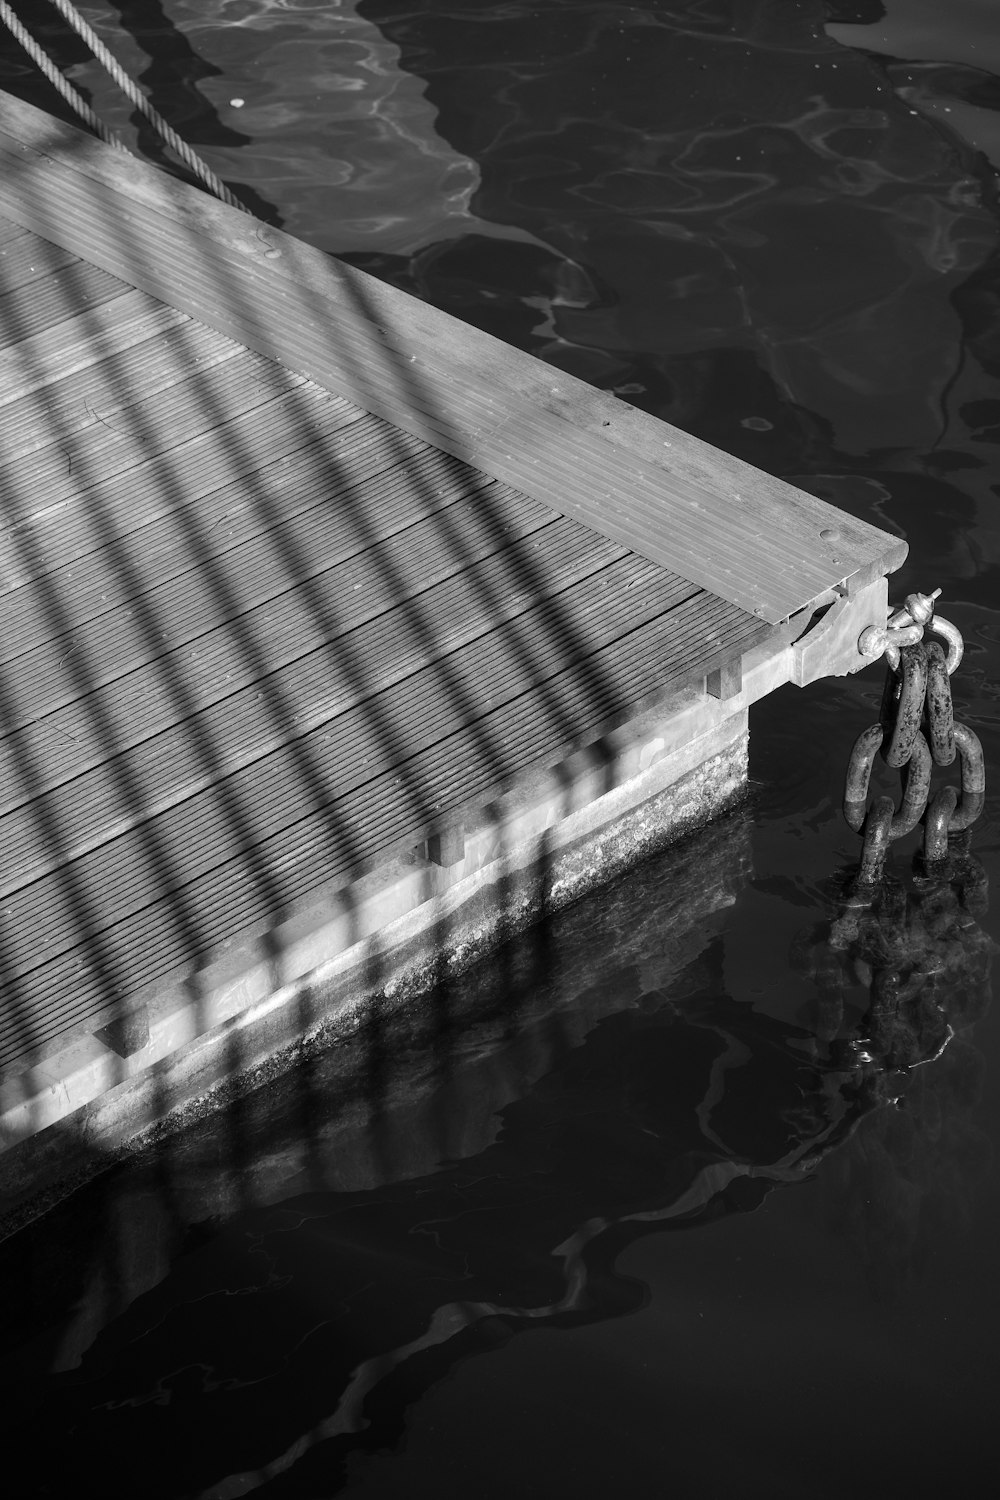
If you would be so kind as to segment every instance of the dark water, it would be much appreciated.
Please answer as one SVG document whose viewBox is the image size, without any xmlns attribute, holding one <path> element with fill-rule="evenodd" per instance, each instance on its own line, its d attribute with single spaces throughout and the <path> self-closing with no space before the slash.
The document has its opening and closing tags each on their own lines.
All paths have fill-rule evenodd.
<svg viewBox="0 0 1000 1500">
<path fill-rule="evenodd" d="M 991 1466 L 996 1380 L 1000 1041 L 988 970 L 1000 926 L 987 894 L 997 875 L 1000 443 L 1000 268 L 996 169 L 1000 166 L 1000 30 L 996 0 L 679 0 L 661 5 L 290 0 L 119 0 L 86 8 L 171 120 L 272 220 L 797 484 L 908 537 L 911 557 L 893 590 L 936 587 L 968 642 L 955 702 L 985 746 L 991 796 L 951 887 L 922 891 L 910 878 L 915 835 L 896 848 L 895 878 L 875 919 L 851 933 L 838 918 L 838 886 L 858 850 L 837 809 L 850 742 L 877 715 L 881 672 L 773 695 L 752 719 L 753 796 L 746 808 L 598 900 L 571 910 L 434 1000 L 420 1021 L 396 1015 L 138 1163 L 103 1177 L 2 1248 L 5 1409 L 38 1467 L 17 1493 L 165 1496 L 336 1495 L 916 1496 L 971 1492 Z M 133 128 L 72 41 L 52 30 L 52 45 L 108 118 Z M 9 50 L 0 83 L 32 92 Z"/>
</svg>

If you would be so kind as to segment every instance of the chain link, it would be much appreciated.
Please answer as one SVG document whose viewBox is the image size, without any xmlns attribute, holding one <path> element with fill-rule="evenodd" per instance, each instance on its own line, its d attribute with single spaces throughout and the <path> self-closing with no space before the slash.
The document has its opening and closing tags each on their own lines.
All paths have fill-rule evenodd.
<svg viewBox="0 0 1000 1500">
<path fill-rule="evenodd" d="M 854 899 L 868 903 L 881 881 L 890 844 L 924 822 L 923 862 L 927 875 L 942 874 L 947 864 L 949 837 L 967 829 L 977 820 L 985 803 L 985 773 L 982 746 L 972 729 L 955 722 L 949 680 L 964 656 L 964 643 L 956 626 L 934 613 L 939 589 L 930 595 L 911 593 L 901 607 L 891 611 L 885 627 L 868 627 L 859 640 L 859 651 L 873 659 L 884 654 L 889 668 L 878 722 L 861 733 L 852 749 L 846 776 L 843 809 L 848 826 L 863 836 L 862 857 L 854 885 Z M 876 755 L 889 767 L 900 771 L 903 791 L 899 809 L 890 796 L 878 796 L 869 804 L 869 783 Z M 959 757 L 961 787 L 945 786 L 931 796 L 932 770 L 952 764 Z"/>
</svg>

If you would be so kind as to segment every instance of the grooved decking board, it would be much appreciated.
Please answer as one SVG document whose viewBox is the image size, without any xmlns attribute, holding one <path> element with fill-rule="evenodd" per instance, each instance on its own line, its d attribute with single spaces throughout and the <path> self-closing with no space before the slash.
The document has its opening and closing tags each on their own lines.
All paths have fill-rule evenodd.
<svg viewBox="0 0 1000 1500">
<path fill-rule="evenodd" d="M 93 307 L 113 301 L 126 293 L 130 289 L 122 280 L 88 263 L 76 260 L 70 266 L 0 295 L 0 348 L 9 348 L 75 317 L 82 306 Z"/>
<path fill-rule="evenodd" d="M 73 317 L 56 326 L 6 348 L 0 347 L 0 405 L 19 400 L 31 391 L 41 390 L 134 344 L 142 342 L 169 328 L 192 322 L 188 315 L 138 290 L 131 290 L 111 301 L 82 311 L 78 307 Z"/>
<path fill-rule="evenodd" d="M 410 574 L 399 579 L 400 600 L 390 609 L 360 600 L 358 625 L 328 646 L 296 595 L 287 600 L 292 618 L 278 639 L 279 676 L 250 677 L 238 637 L 222 641 L 232 654 L 212 663 L 220 701 L 173 723 L 169 697 L 163 714 L 164 729 L 122 754 L 42 796 L 40 791 L 0 821 L 7 876 L 0 877 L 0 897 L 296 740 L 535 606 L 537 554 L 545 554 L 549 589 L 553 595 L 601 571 L 623 550 L 563 517 L 546 519 L 535 504 L 517 496 L 524 511 L 521 537 L 496 550 L 496 542 L 484 535 L 470 551 L 488 554 L 459 568 L 452 558 L 450 576 L 436 576 L 416 544 L 409 559 Z M 676 579 L 671 596 L 680 601 L 696 587 Z M 295 606 L 303 617 L 303 635 L 295 635 Z M 128 788 L 142 788 L 137 808 Z M 244 672 L 223 672 L 230 661 Z M 449 563 L 442 559 L 438 574 L 446 575 Z"/>
<path fill-rule="evenodd" d="M 7 733 L 34 718 L 43 719 L 61 707 L 191 642 L 226 621 L 235 621 L 289 591 L 299 591 L 330 635 L 336 635 L 353 612 L 346 601 L 321 603 L 309 581 L 331 563 L 360 552 L 358 532 L 364 529 L 363 515 L 350 525 L 349 498 L 339 512 L 302 517 L 297 536 L 294 521 L 244 545 L 235 555 L 222 554 L 213 565 L 189 569 L 168 582 L 137 591 L 127 603 L 70 632 L 61 632 L 13 659 L 3 674 L 3 720 Z M 410 466 L 397 478 L 391 469 L 371 482 L 372 497 L 385 496 L 389 505 L 402 490 L 411 519 L 420 507 L 426 512 L 475 492 L 464 473 L 452 477 L 452 484 L 441 483 L 434 464 L 428 466 L 425 495 L 414 498 L 414 468 Z M 483 531 L 502 526 L 505 507 L 502 501 L 475 506 Z M 433 543 L 442 551 L 452 550 L 447 521 L 442 519 L 434 530 Z M 376 549 L 364 554 L 369 576 L 385 563 L 386 552 Z M 276 607 L 238 630 L 269 629 Z M 315 535 L 328 544 L 327 550 L 311 545 Z M 378 535 L 374 527 L 364 541 L 371 547 Z M 390 509 L 383 528 L 397 524 Z M 543 509 L 526 500 L 523 505 L 537 513 Z"/>
<path fill-rule="evenodd" d="M 307 588 L 291 588 L 121 677 L 23 732 L 0 739 L 4 812 L 146 740 L 159 737 L 151 756 L 163 757 L 162 735 L 169 730 L 212 744 L 214 761 L 251 759 L 262 727 L 259 708 L 248 725 L 241 701 L 274 697 L 282 706 L 282 722 L 263 729 L 269 736 L 301 732 L 295 719 L 320 720 L 334 712 L 345 660 L 363 661 L 360 695 L 376 690 L 383 678 L 401 674 L 401 664 L 419 648 L 419 663 L 452 643 L 452 633 L 474 635 L 490 628 L 489 604 L 498 621 L 538 600 L 542 569 L 547 590 L 562 587 L 590 554 L 591 534 L 564 521 L 553 533 L 539 559 L 514 544 L 558 520 L 514 492 L 492 498 L 488 507 L 458 505 L 469 492 L 464 485 L 440 499 L 458 512 L 445 531 L 438 518 L 399 530 L 374 551 L 356 552 L 314 577 Z M 457 627 L 448 623 L 456 592 L 471 618 Z M 495 554 L 503 588 L 478 565 Z M 184 764 L 189 754 L 180 747 L 170 755 L 172 775 Z M 598 558 L 607 562 L 619 549 L 599 538 Z M 450 590 L 436 587 L 457 574 L 461 576 Z M 383 621 L 363 635 L 360 627 Z"/>
<path fill-rule="evenodd" d="M 6 96 L 0 100 L 0 168 L 5 171 L 0 210 L 249 345 L 504 481 L 769 621 L 778 623 L 845 578 L 866 579 L 900 565 L 906 544 L 738 461 L 385 285 L 138 163 Z"/>
<path fill-rule="evenodd" d="M 213 367 L 247 354 L 239 345 L 198 323 L 186 323 L 161 338 L 151 338 L 97 363 L 0 407 L 0 443 L 9 460 L 55 443 L 74 442 L 73 452 L 79 453 L 79 435 L 97 428 L 113 440 L 125 417 L 132 423 L 131 410 L 176 386 L 202 385 Z"/>
<path fill-rule="evenodd" d="M 44 510 L 35 489 L 22 491 L 16 469 L 10 484 L 0 484 L 0 501 L 6 513 L 16 518 L 6 535 L 0 575 L 0 592 L 21 586 L 36 577 L 99 549 L 120 535 L 137 530 L 173 511 L 192 506 L 213 491 L 242 477 L 248 480 L 264 465 L 288 455 L 360 417 L 360 411 L 308 384 L 293 392 L 271 397 L 262 407 L 235 417 L 222 428 L 199 434 L 181 446 L 137 464 L 103 482 L 86 484 L 57 502 L 51 496 Z"/>
<path fill-rule="evenodd" d="M 72 562 L 0 597 L 0 663 L 14 660 L 54 639 L 80 639 L 80 627 L 114 611 L 154 588 L 158 591 L 183 574 L 202 569 L 211 574 L 225 554 L 236 551 L 243 560 L 281 554 L 285 530 L 297 521 L 310 552 L 311 571 L 330 566 L 440 507 L 494 482 L 472 472 L 452 458 L 401 436 L 388 446 L 383 424 L 371 417 L 353 420 L 350 410 L 324 442 L 315 442 L 201 498 L 195 515 L 175 511 L 87 556 L 85 565 Z M 246 546 L 273 530 L 275 537 L 248 551 Z M 364 487 L 364 500 L 351 494 Z"/>
<path fill-rule="evenodd" d="M 241 850 L 257 848 L 298 823 L 318 806 L 329 806 L 335 819 L 337 801 L 377 776 L 394 770 L 408 784 L 407 762 L 461 729 L 478 739 L 477 749 L 498 785 L 510 774 L 511 753 L 475 727 L 491 708 L 520 695 L 530 684 L 560 748 L 573 736 L 575 725 L 548 684 L 558 673 L 567 643 L 579 659 L 572 676 L 596 698 L 614 697 L 617 684 L 606 680 L 593 657 L 605 646 L 664 612 L 672 596 L 656 566 L 626 557 L 589 576 L 561 596 L 549 600 L 380 693 L 367 697 L 329 723 L 194 795 L 138 828 L 135 838 L 123 837 L 6 896 L 0 917 L 5 979 L 9 982 L 37 967 L 41 960 L 75 944 L 83 930 L 98 933 L 183 888 Z M 405 813 L 410 826 L 419 828 L 430 812 L 415 786 Z M 143 792 L 120 767 L 125 797 Z"/>
<path fill-rule="evenodd" d="M 60 494 L 84 491 L 114 476 L 136 468 L 181 447 L 189 438 L 213 432 L 220 452 L 238 449 L 237 429 L 229 433 L 225 425 L 304 385 L 303 377 L 293 376 L 257 356 L 245 354 L 231 362 L 223 380 L 210 381 L 207 373 L 173 384 L 111 417 L 100 417 L 96 430 L 83 441 L 63 443 L 56 421 L 52 423 L 57 471 L 54 481 L 43 485 L 38 478 L 39 459 L 44 463 L 46 451 L 31 456 L 36 461 L 18 465 L 17 506 L 24 520 L 34 512 L 47 512 Z M 335 399 L 315 388 L 306 402 Z"/>
<path fill-rule="evenodd" d="M 306 247 L 46 119 L 0 95 L 0 217 L 0 247 L 0 299 L 29 331 L 0 354 L 0 560 L 0 1068 L 66 1030 L 98 1026 L 146 986 L 206 964 L 229 937 L 272 926 L 328 881 L 354 875 L 489 802 L 521 776 L 590 743 L 666 692 L 737 660 L 779 621 L 847 576 L 858 582 L 901 561 L 903 544 Z"/>
<path fill-rule="evenodd" d="M 244 350 L 230 362 L 223 380 L 209 380 L 209 372 L 197 373 L 156 392 L 111 415 L 100 414 L 85 440 L 65 442 L 57 419 L 53 417 L 50 430 L 64 476 L 83 489 L 181 446 L 190 437 L 224 428 L 225 424 L 306 383 L 303 377 L 296 376 Z M 49 508 L 57 486 L 46 486 L 35 502 L 40 510 Z M 34 476 L 35 465 L 25 464 L 21 473 Z M 225 434 L 219 433 L 219 447 L 227 447 Z M 21 482 L 22 495 L 29 479 Z"/>
<path fill-rule="evenodd" d="M 606 715 L 605 725 L 620 713 L 621 694 L 657 692 L 664 678 L 656 663 L 666 662 L 666 677 L 683 666 L 685 652 L 714 632 L 724 652 L 745 643 L 761 627 L 742 614 L 734 629 L 733 611 L 721 601 L 713 601 L 714 612 L 705 619 L 702 593 L 604 647 L 593 659 L 590 674 L 567 668 L 550 680 L 547 699 L 529 689 L 501 704 L 491 704 L 480 722 L 439 738 L 402 767 L 380 772 L 330 807 L 319 808 L 252 849 L 220 862 L 203 877 L 102 932 L 89 943 L 41 962 L 25 979 L 10 986 L 7 1014 L 0 1032 L 0 1063 L 84 1020 L 98 1025 L 122 994 L 133 993 L 231 935 L 273 915 L 327 879 L 400 842 L 397 830 L 410 822 L 415 804 L 433 813 L 496 786 L 498 762 L 522 753 L 537 763 L 551 753 L 555 722 L 582 723 L 592 715 Z M 82 880 L 71 888 L 69 872 L 61 900 L 69 898 L 76 920 L 86 908 L 88 889 Z M 152 845 L 145 854 L 154 871 L 157 856 Z M 37 951 L 26 956 L 30 964 L 43 957 Z"/>
<path fill-rule="evenodd" d="M 0 239 L 0 297 L 33 281 L 44 279 L 54 272 L 73 264 L 82 264 L 76 254 L 28 232 L 5 242 Z"/>
</svg>

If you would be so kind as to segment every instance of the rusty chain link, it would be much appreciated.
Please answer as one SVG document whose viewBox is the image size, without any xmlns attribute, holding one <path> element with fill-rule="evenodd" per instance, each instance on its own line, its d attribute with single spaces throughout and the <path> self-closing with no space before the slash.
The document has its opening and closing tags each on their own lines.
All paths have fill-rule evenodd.
<svg viewBox="0 0 1000 1500">
<path fill-rule="evenodd" d="M 981 814 L 985 800 L 985 773 L 982 747 L 973 730 L 954 721 L 949 679 L 963 658 L 964 644 L 957 627 L 935 614 L 936 589 L 932 595 L 910 593 L 901 607 L 891 612 L 885 627 L 868 627 L 858 642 L 861 653 L 874 659 L 884 654 L 889 668 L 878 722 L 861 733 L 852 750 L 847 771 L 843 807 L 846 822 L 864 841 L 854 892 L 856 899 L 869 900 L 881 881 L 889 845 L 924 822 L 923 860 L 926 874 L 942 873 L 948 858 L 948 837 L 968 829 Z M 903 788 L 899 809 L 885 794 L 868 802 L 871 773 L 877 754 L 889 768 L 900 770 Z M 930 796 L 933 766 L 947 767 L 959 756 L 961 789 L 949 784 Z"/>
</svg>

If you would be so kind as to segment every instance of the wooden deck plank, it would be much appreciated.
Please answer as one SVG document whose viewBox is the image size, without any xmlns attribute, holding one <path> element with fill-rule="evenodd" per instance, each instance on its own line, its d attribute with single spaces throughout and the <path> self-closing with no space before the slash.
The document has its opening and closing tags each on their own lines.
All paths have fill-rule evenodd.
<svg viewBox="0 0 1000 1500">
<path fill-rule="evenodd" d="M 161 331 L 192 322 L 187 314 L 138 290 L 131 290 L 109 302 L 82 311 L 78 308 L 74 317 L 7 348 L 0 348 L 0 405 L 63 380 L 76 371 L 85 369 L 137 343 L 146 341 Z"/>
<path fill-rule="evenodd" d="M 30 235 L 31 231 L 27 230 L 22 226 L 10 220 L 0 217 L 0 245 L 7 245 L 12 243 L 16 240 Z"/>
<path fill-rule="evenodd" d="M 396 550 L 400 590 L 408 590 L 391 609 L 380 611 L 378 601 L 360 599 L 352 634 L 329 643 L 296 594 L 287 600 L 292 628 L 301 616 L 302 636 L 274 621 L 274 656 L 247 665 L 245 645 L 235 638 L 227 642 L 244 681 L 232 682 L 222 670 L 230 658 L 212 666 L 221 700 L 200 711 L 192 691 L 189 717 L 175 723 L 177 687 L 166 703 L 166 726 L 131 749 L 42 794 L 40 790 L 0 820 L 0 846 L 4 850 L 0 897 L 49 873 L 160 813 L 328 723 L 341 714 L 415 674 L 438 655 L 448 655 L 537 605 L 537 552 L 543 552 L 550 592 L 562 592 L 616 560 L 622 549 L 564 518 L 548 518 L 535 503 L 517 496 L 523 515 L 501 550 L 490 535 L 469 536 L 470 561 L 448 560 L 407 533 Z M 674 587 L 678 600 L 696 588 L 678 579 Z M 129 788 L 142 788 L 140 806 L 128 796 Z M 265 645 L 273 645 L 270 620 Z M 281 671 L 272 670 L 274 657 L 279 657 Z M 250 676 L 258 668 L 270 675 Z"/>
<path fill-rule="evenodd" d="M 8 530 L 0 563 L 0 593 L 23 586 L 31 580 L 94 552 L 115 538 L 138 530 L 174 511 L 193 506 L 220 487 L 252 476 L 260 467 L 327 437 L 361 416 L 361 411 L 317 388 L 306 385 L 293 392 L 271 397 L 265 405 L 226 423 L 224 435 L 217 429 L 198 435 L 180 447 L 136 465 L 102 483 L 71 490 L 64 498 L 45 497 L 51 502 L 39 512 L 35 486 L 27 486 L 20 470 L 0 477 L 0 503 L 15 520 Z"/>
<path fill-rule="evenodd" d="M 0 922 L 0 1066 L 69 1027 L 95 1026 L 173 971 L 193 971 L 233 935 L 268 929 L 323 883 L 359 873 L 489 802 L 525 772 L 557 762 L 669 691 L 727 665 L 835 582 L 883 572 L 903 557 L 903 544 L 284 236 L 0 95 L 0 239 L 0 292 L 37 330 L 0 354 L 0 441 L 16 459 L 0 472 Z M 71 306 L 93 263 L 116 295 L 101 305 Z"/>
<path fill-rule="evenodd" d="M 555 600 L 548 600 L 377 695 L 363 699 L 332 721 L 148 820 L 131 836 L 116 839 L 5 897 L 2 911 L 3 977 L 9 983 L 77 941 L 82 930 L 97 934 L 186 886 L 242 850 L 254 851 L 325 804 L 334 809 L 337 801 L 381 774 L 395 773 L 408 784 L 407 763 L 458 731 L 473 737 L 496 785 L 509 775 L 510 753 L 475 726 L 491 710 L 530 691 L 543 707 L 550 731 L 561 746 L 577 728 L 548 682 L 559 677 L 565 656 L 553 647 L 571 643 L 577 656 L 571 676 L 596 695 L 614 693 L 616 685 L 600 681 L 600 668 L 585 659 L 665 611 L 671 596 L 656 565 L 626 557 L 587 577 Z M 418 829 L 429 813 L 415 788 L 404 819 Z M 140 814 L 144 787 L 133 785 L 123 765 L 123 798 Z M 340 664 L 346 688 L 357 687 L 350 665 Z"/>
<path fill-rule="evenodd" d="M 8 458 L 21 457 L 55 443 L 72 445 L 70 452 L 79 453 L 83 433 L 115 442 L 115 433 L 106 426 L 122 411 L 193 377 L 204 380 L 211 369 L 248 352 L 238 345 L 202 325 L 190 321 L 152 338 L 9 402 L 0 402 L 0 442 Z"/>
<path fill-rule="evenodd" d="M 835 548 L 819 543 L 822 528 L 836 532 L 836 548 L 851 547 L 850 532 L 864 533 L 864 523 L 825 514 L 826 528 L 813 527 L 808 539 L 820 562 L 799 554 L 782 564 L 782 532 L 795 535 L 796 505 L 789 499 L 784 516 L 761 521 L 755 501 L 763 476 L 744 471 L 742 492 L 727 482 L 725 515 L 716 492 L 676 473 L 669 481 L 678 507 L 670 507 L 663 453 L 645 455 L 640 468 L 627 448 L 611 447 L 602 433 L 595 447 L 557 422 L 572 376 L 546 373 L 546 386 L 532 368 L 533 397 L 511 393 L 504 366 L 514 351 L 504 349 L 469 366 L 469 351 L 461 347 L 468 330 L 428 343 L 418 356 L 404 343 L 386 341 L 377 293 L 367 286 L 349 300 L 331 300 L 318 320 L 313 295 L 294 308 L 248 292 L 245 305 L 233 306 L 232 265 L 212 262 L 211 246 L 195 260 L 185 290 L 186 306 L 242 341 L 304 371 L 328 389 L 345 394 L 386 419 L 619 540 L 630 549 L 680 571 L 765 618 L 780 618 L 817 596 L 842 569 Z M 787 605 L 770 603 L 762 586 L 768 577 Z M 148 285 L 168 295 L 163 281 L 150 276 Z"/>
<path fill-rule="evenodd" d="M 843 579 L 865 580 L 900 565 L 906 543 L 837 510 L 468 327 L 154 171 L 114 159 L 115 153 L 18 102 L 0 98 L 0 158 L 6 173 L 0 209 L 21 222 L 180 305 L 210 325 L 274 357 L 555 508 L 567 513 L 767 620 L 779 622 Z M 58 197 L 58 223 L 48 205 Z"/>
<path fill-rule="evenodd" d="M 398 830 L 406 826 L 409 807 L 415 802 L 434 815 L 480 792 L 489 796 L 496 787 L 495 757 L 481 746 L 505 748 L 509 731 L 535 764 L 554 754 L 551 707 L 528 689 L 516 702 L 492 708 L 472 731 L 461 730 L 407 764 L 405 778 L 390 769 L 332 807 L 321 808 L 253 850 L 236 857 L 183 890 L 183 900 L 163 900 L 101 934 L 99 939 L 41 963 L 28 980 L 10 988 L 6 1014 L 0 1029 L 0 1064 L 72 1025 L 95 1024 L 115 1006 L 119 993 L 132 995 L 225 940 L 234 931 L 251 930 L 327 880 L 400 843 Z M 666 681 L 690 659 L 690 630 L 700 639 L 707 628 L 694 599 L 610 644 L 600 652 L 593 669 L 606 686 L 603 698 L 568 668 L 553 685 L 563 719 L 579 724 L 605 704 L 606 717 L 594 727 L 609 729 L 620 712 L 613 683 L 643 693 L 657 693 L 664 682 L 656 663 L 667 661 Z M 762 628 L 741 612 L 735 633 L 721 649 L 730 650 L 741 631 L 745 642 Z"/>
<path fill-rule="evenodd" d="M 365 498 L 384 502 L 387 514 L 370 523 L 365 506 L 351 501 L 350 490 L 336 509 L 321 504 L 243 545 L 232 554 L 220 552 L 212 566 L 191 566 L 164 583 L 145 573 L 121 579 L 125 602 L 70 630 L 65 628 L 61 592 L 34 591 L 39 626 L 48 632 L 42 643 L 12 657 L 4 673 L 4 732 L 9 734 L 19 724 L 42 718 L 64 705 L 197 641 L 212 630 L 297 589 L 305 599 L 316 595 L 311 580 L 346 559 L 358 557 L 355 568 L 377 569 L 381 554 L 373 549 L 366 565 L 363 558 L 378 540 L 475 493 L 477 485 L 496 484 L 483 476 L 470 483 L 464 468 L 448 471 L 446 455 L 429 455 L 426 464 L 409 463 L 397 472 L 381 453 L 374 461 L 384 465 L 379 473 L 369 473 Z M 475 523 L 498 532 L 510 507 L 500 500 L 474 507 Z M 449 527 L 439 521 L 434 540 L 440 551 L 449 550 Z M 336 615 L 332 605 L 321 609 L 328 635 L 337 634 Z M 549 517 L 535 501 L 522 503 Z M 261 625 L 272 616 L 257 616 Z M 18 605 L 20 590 L 10 603 Z"/>
<path fill-rule="evenodd" d="M 200 633 L 179 612 L 162 618 L 173 637 L 158 658 L 148 661 L 141 637 L 136 646 L 137 668 L 98 687 L 87 669 L 82 675 L 82 693 L 64 710 L 25 726 L 39 732 L 6 734 L 0 741 L 0 795 L 4 812 L 179 724 L 181 733 L 205 735 L 205 724 L 212 726 L 217 758 L 252 758 L 255 738 L 240 716 L 240 692 L 260 698 L 260 682 L 285 705 L 287 734 L 296 716 L 323 718 L 336 711 L 335 675 L 317 680 L 316 652 L 357 654 L 367 638 L 356 635 L 359 628 L 381 617 L 398 616 L 399 647 L 412 653 L 415 644 L 406 640 L 420 622 L 433 630 L 434 649 L 440 649 L 443 621 L 432 616 L 437 603 L 427 590 L 558 519 L 514 492 L 493 497 L 489 506 L 462 507 L 468 489 L 461 475 L 459 483 L 440 487 L 431 506 L 414 503 L 412 486 L 406 481 L 395 497 L 387 487 L 379 492 L 386 501 L 385 534 L 376 548 L 362 551 L 349 536 L 328 557 L 317 554 L 313 577 L 292 588 L 252 597 L 246 613 Z M 488 600 L 502 613 L 523 608 L 522 594 L 534 603 L 540 593 L 539 563 L 524 555 L 516 556 L 522 587 L 501 599 L 484 593 L 467 628 L 472 636 L 490 627 L 482 608 Z M 581 542 L 560 528 L 548 549 L 564 544 L 568 554 L 540 559 L 559 587 L 567 567 L 576 568 Z M 373 658 L 367 670 L 374 685 L 385 671 L 398 674 L 401 663 Z M 444 534 L 439 512 L 460 507 Z M 224 706 L 211 719 L 192 719 L 216 703 Z M 460 586 L 470 606 L 476 602 L 470 579 Z M 372 654 L 379 647 L 378 632 L 370 632 Z M 606 561 L 615 548 L 601 539 Z M 489 581 L 470 575 L 485 590 Z M 421 645 L 426 660 L 431 646 Z M 261 733 L 259 708 L 254 715 Z M 234 719 L 227 731 L 226 713 Z"/>
<path fill-rule="evenodd" d="M 93 308 L 120 298 L 132 289 L 126 283 L 95 266 L 74 258 L 73 263 L 61 270 L 0 295 L 0 349 L 16 347 L 28 339 L 77 317 L 82 307 Z"/>
<path fill-rule="evenodd" d="M 418 829 L 445 807 L 436 789 L 445 784 L 454 798 L 469 787 L 465 771 L 473 763 L 487 786 L 496 787 L 521 756 L 519 738 L 509 738 L 499 707 L 528 698 L 535 730 L 547 743 L 564 746 L 591 717 L 584 705 L 591 699 L 620 714 L 620 678 L 597 656 L 586 671 L 554 666 L 543 694 L 526 685 L 509 638 L 513 629 L 481 638 L 459 654 L 449 673 L 438 663 L 419 675 L 420 685 L 438 691 L 420 701 L 406 682 L 382 695 L 376 713 L 370 703 L 342 716 L 334 734 L 327 729 L 279 752 L 143 825 L 142 837 L 126 836 L 10 897 L 4 907 L 5 976 L 11 981 L 48 962 L 50 944 L 70 945 L 86 931 L 95 934 L 124 925 L 127 918 L 189 887 L 193 875 L 241 860 L 264 883 L 280 846 L 285 864 L 293 854 L 302 817 L 320 817 L 330 828 L 342 856 L 370 843 L 369 821 L 385 830 Z M 590 627 L 594 641 L 604 638 L 603 650 L 619 642 L 628 661 L 634 629 L 617 635 L 622 619 L 621 597 L 600 597 L 603 583 L 621 584 L 623 571 L 636 563 L 613 566 L 576 587 L 599 606 Z M 342 819 L 340 804 L 356 793 L 366 796 L 387 777 L 394 787 L 392 813 L 379 806 L 382 790 L 355 825 Z M 667 595 L 647 576 L 642 612 L 647 621 L 663 618 Z M 485 708 L 481 722 L 470 723 L 456 693 L 461 680 Z M 452 765 L 436 763 L 435 752 L 458 734 L 466 741 L 465 753 Z M 307 777 L 322 782 L 326 796 L 301 796 L 306 752 L 316 749 Z M 403 764 L 389 742 L 408 738 L 415 753 Z M 514 633 L 529 634 L 540 619 L 522 616 Z M 667 612 L 683 636 L 685 604 Z M 695 618 L 704 614 L 703 596 L 685 603 Z M 430 717 L 425 710 L 429 702 L 441 702 L 446 712 Z M 478 688 L 483 670 L 489 673 L 490 694 Z M 444 681 L 449 683 L 452 697 L 439 693 Z M 289 772 L 297 758 L 298 776 Z"/>
<path fill-rule="evenodd" d="M 224 379 L 212 382 L 197 373 L 125 406 L 112 416 L 100 415 L 84 440 L 64 440 L 56 420 L 52 421 L 53 445 L 72 464 L 63 463 L 81 489 L 180 446 L 190 438 L 223 427 L 228 421 L 263 405 L 275 396 L 306 384 L 304 377 L 296 376 L 246 351 L 230 360 Z"/>
<path fill-rule="evenodd" d="M 369 416 L 355 420 L 350 408 L 331 434 L 200 498 L 195 515 L 174 511 L 88 555 L 84 566 L 73 562 L 0 596 L 0 663 L 11 661 L 51 639 L 73 633 L 89 621 L 111 613 L 134 598 L 194 570 L 215 568 L 217 559 L 299 519 L 317 545 L 312 568 L 329 566 L 447 503 L 495 481 L 474 474 L 456 460 L 401 434 L 391 448 L 386 443 L 383 423 Z M 375 508 L 370 516 L 348 496 L 361 485 L 370 486 Z"/>
<path fill-rule="evenodd" d="M 0 297 L 25 286 L 30 282 L 46 278 L 54 272 L 75 264 L 81 264 L 80 258 L 75 253 L 31 233 L 23 233 L 6 241 L 0 240 Z"/>
<path fill-rule="evenodd" d="M 225 449 L 228 439 L 228 423 L 267 404 L 277 396 L 306 385 L 304 377 L 294 375 L 244 350 L 228 362 L 224 378 L 213 381 L 198 372 L 125 407 L 112 416 L 101 415 L 81 438 L 70 432 L 64 436 L 55 418 L 51 425 L 51 456 L 43 449 L 34 455 L 36 462 L 17 464 L 20 519 L 51 509 L 56 487 L 39 483 L 38 472 L 48 458 L 61 474 L 58 489 L 64 492 L 70 484 L 79 493 L 182 447 L 191 438 L 218 431 L 218 447 Z M 329 401 L 328 393 L 321 392 L 321 399 Z"/>
</svg>

